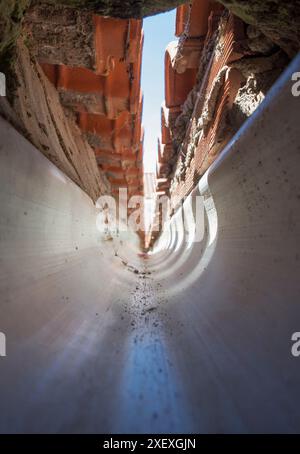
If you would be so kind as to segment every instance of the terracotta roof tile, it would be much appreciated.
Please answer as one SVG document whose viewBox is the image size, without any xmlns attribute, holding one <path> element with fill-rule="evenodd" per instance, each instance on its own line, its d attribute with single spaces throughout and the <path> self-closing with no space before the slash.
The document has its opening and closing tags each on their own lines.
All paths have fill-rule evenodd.
<svg viewBox="0 0 300 454">
<path fill-rule="evenodd" d="M 140 86 L 141 82 L 141 72 L 143 39 L 142 20 L 127 20 L 108 18 L 94 15 L 91 20 L 94 25 L 95 63 L 95 70 L 85 67 L 72 67 L 68 65 L 57 65 L 43 62 L 42 67 L 49 80 L 56 86 L 60 94 L 62 104 L 76 113 L 79 126 L 94 149 L 97 162 L 106 173 L 115 189 L 118 185 L 126 184 L 132 192 L 140 189 L 142 183 L 143 163 L 143 138 L 142 119 L 143 99 Z M 114 178 L 120 174 L 123 178 Z M 56 56 L 54 48 L 52 55 Z"/>
<path fill-rule="evenodd" d="M 165 104 L 167 108 L 179 107 L 183 104 L 187 97 L 187 96 L 195 84 L 197 75 L 197 68 L 188 69 L 182 74 L 178 74 L 176 70 L 173 68 L 171 59 L 172 47 L 175 45 L 172 42 L 168 47 L 165 54 Z"/>
<path fill-rule="evenodd" d="M 206 0 L 193 0 L 191 8 L 191 12 L 189 3 L 182 5 L 177 8 L 176 21 L 176 28 L 175 35 L 179 37 L 185 32 L 186 25 L 190 19 L 189 32 L 189 37 L 198 37 L 206 35 L 208 27 L 208 17 L 212 7 L 212 1 Z"/>
</svg>

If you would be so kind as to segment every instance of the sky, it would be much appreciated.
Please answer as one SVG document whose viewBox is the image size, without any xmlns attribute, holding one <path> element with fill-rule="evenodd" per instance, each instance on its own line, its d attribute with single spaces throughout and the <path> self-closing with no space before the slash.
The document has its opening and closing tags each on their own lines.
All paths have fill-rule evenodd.
<svg viewBox="0 0 300 454">
<path fill-rule="evenodd" d="M 144 19 L 143 25 L 144 33 L 144 46 L 142 72 L 142 89 L 144 94 L 143 123 L 145 130 L 144 153 L 144 168 L 146 172 L 154 172 L 157 153 L 157 139 L 161 134 L 161 117 L 160 113 L 161 105 L 164 99 L 164 60 L 165 50 L 170 41 L 175 40 L 175 26 L 176 10 Z"/>
</svg>

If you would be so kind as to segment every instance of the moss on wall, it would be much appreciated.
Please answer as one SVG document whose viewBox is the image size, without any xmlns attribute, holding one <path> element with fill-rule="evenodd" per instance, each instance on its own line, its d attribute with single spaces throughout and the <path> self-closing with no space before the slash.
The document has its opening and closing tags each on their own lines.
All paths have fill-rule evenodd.
<svg viewBox="0 0 300 454">
<path fill-rule="evenodd" d="M 21 22 L 25 11 L 30 4 L 30 0 L 0 0 L 0 56 L 3 56 L 6 52 L 10 50 L 14 44 L 21 30 Z"/>
<path fill-rule="evenodd" d="M 0 71 L 6 74 L 8 93 L 13 93 L 15 86 L 14 78 L 11 74 L 14 61 L 14 55 L 15 43 L 21 32 L 22 27 L 21 23 L 25 12 L 29 5 L 31 0 L 0 0 Z"/>
<path fill-rule="evenodd" d="M 29 5 L 31 0 L 0 0 L 0 55 L 2 54 L 14 44 L 19 34 L 21 26 L 21 21 L 23 17 L 24 12 Z"/>
</svg>

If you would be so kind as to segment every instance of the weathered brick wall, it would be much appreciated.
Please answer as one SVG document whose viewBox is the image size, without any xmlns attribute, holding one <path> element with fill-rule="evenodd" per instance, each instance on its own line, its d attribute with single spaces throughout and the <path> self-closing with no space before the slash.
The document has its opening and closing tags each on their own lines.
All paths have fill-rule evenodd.
<svg viewBox="0 0 300 454">
<path fill-rule="evenodd" d="M 31 57 L 27 48 L 20 39 L 17 46 L 17 54 L 14 67 L 17 89 L 9 110 L 5 98 L 0 98 L 0 114 L 6 117 L 51 161 L 88 194 L 95 202 L 101 194 L 110 192 L 111 188 L 109 182 L 103 172 L 99 171 L 93 150 L 83 137 L 76 123 L 72 117 L 66 116 L 56 90 L 44 74 L 39 64 Z"/>
<path fill-rule="evenodd" d="M 11 107 L 14 112 L 14 124 L 20 120 L 22 130 L 37 147 L 95 200 L 105 191 L 117 196 L 120 187 L 127 188 L 130 195 L 143 193 L 143 147 L 142 114 L 143 99 L 140 86 L 143 40 L 142 21 L 134 19 L 123 19 L 103 17 L 94 14 L 92 9 L 85 9 L 46 3 L 32 2 L 24 17 L 22 36 L 16 49 L 14 64 L 7 76 L 8 81 L 15 81 L 13 90 L 9 89 Z M 26 96 L 26 88 L 32 96 Z"/>
<path fill-rule="evenodd" d="M 284 46 L 280 48 L 277 41 L 264 34 L 259 27 L 248 24 L 218 4 L 205 0 L 194 0 L 191 7 L 187 4 L 177 9 L 176 32 L 179 37 L 179 43 L 170 43 L 166 55 L 166 97 L 162 112 L 162 141 L 159 145 L 157 173 L 157 191 L 171 196 L 171 213 L 179 205 L 195 186 L 205 172 L 244 122 L 257 108 L 276 79 L 284 69 L 290 60 L 289 52 Z M 194 81 L 190 76 L 189 71 L 192 67 L 195 72 Z M 150 246 L 153 242 L 149 232 L 148 239 Z M 275 17 L 279 11 L 274 11 Z"/>
<path fill-rule="evenodd" d="M 289 61 L 288 56 L 256 28 L 248 25 L 227 11 L 206 2 L 209 8 L 199 10 L 202 15 L 195 15 L 197 6 L 205 4 L 204 0 L 195 0 L 189 14 L 189 25 L 184 27 L 180 23 L 188 15 L 187 6 L 178 9 L 176 29 L 184 34 L 172 55 L 172 73 L 170 69 L 170 61 L 166 58 L 166 106 L 162 115 L 162 144 L 160 148 L 158 170 L 158 178 L 167 177 L 169 183 L 164 183 L 167 191 L 174 200 L 173 207 L 193 189 L 197 182 L 245 120 L 257 107 L 272 84 Z M 188 95 L 180 89 L 186 77 L 186 86 L 190 86 L 190 77 L 187 71 L 188 66 L 195 65 L 195 61 L 185 47 L 189 50 L 191 38 L 193 42 L 193 48 L 197 49 L 194 41 L 198 40 L 198 51 L 197 74 L 193 85 Z M 204 41 L 201 31 L 205 30 L 203 13 L 205 12 L 207 22 L 207 33 Z M 189 37 L 189 27 L 195 32 L 198 23 L 199 37 Z M 175 161 L 172 169 L 167 170 L 164 165 L 167 151 L 169 167 Z M 170 120 L 170 112 L 173 107 L 177 108 L 176 118 Z M 185 67 L 182 66 L 182 59 L 185 59 Z"/>
</svg>

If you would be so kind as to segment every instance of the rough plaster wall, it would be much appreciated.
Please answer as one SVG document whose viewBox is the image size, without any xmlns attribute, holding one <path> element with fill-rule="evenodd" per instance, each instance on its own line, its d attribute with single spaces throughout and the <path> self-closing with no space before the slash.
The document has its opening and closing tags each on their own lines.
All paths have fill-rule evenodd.
<svg viewBox="0 0 300 454">
<path fill-rule="evenodd" d="M 263 100 L 267 92 L 289 62 L 289 57 L 253 26 L 247 26 L 247 38 L 243 43 L 246 52 L 246 56 L 221 68 L 214 80 L 210 91 L 204 98 L 205 86 L 205 80 L 208 76 L 210 56 L 214 54 L 218 48 L 218 44 L 222 37 L 222 27 L 220 22 L 219 29 L 204 48 L 199 67 L 198 82 L 188 97 L 183 107 L 183 113 L 178 117 L 172 132 L 174 147 L 177 157 L 177 162 L 173 170 L 173 176 L 170 187 L 170 192 L 174 200 L 179 200 L 186 196 L 226 144 L 243 123 L 255 110 Z M 198 145 L 202 135 L 206 136 L 215 119 L 215 110 L 221 89 L 224 85 L 225 75 L 229 69 L 239 72 L 241 80 L 241 87 L 234 100 L 232 107 L 226 106 L 225 113 L 216 131 L 214 141 L 207 144 L 199 150 Z M 197 99 L 203 100 L 197 105 Z"/>
<path fill-rule="evenodd" d="M 280 47 L 287 52 L 290 57 L 294 56 L 299 51 L 300 43 L 300 0 L 270 0 L 266 1 L 258 0 L 217 0 L 221 3 L 234 14 L 242 19 L 246 23 L 256 26 L 269 38 Z"/>
<path fill-rule="evenodd" d="M 93 150 L 83 138 L 79 129 L 72 118 L 66 116 L 59 100 L 59 96 L 57 91 L 48 80 L 36 61 L 31 57 L 26 47 L 20 39 L 17 46 L 17 56 L 15 64 L 15 75 L 18 88 L 15 95 L 12 107 L 24 134 L 40 151 L 77 184 L 95 201 L 101 194 L 110 192 L 110 186 L 104 174 L 99 172 Z"/>
<path fill-rule="evenodd" d="M 26 33 L 31 53 L 35 55 L 40 63 L 62 64 L 74 67 L 82 67 L 94 69 L 95 63 L 94 32 L 93 15 L 89 12 L 57 5 L 41 4 L 27 10 L 24 20 L 24 32 Z"/>
<path fill-rule="evenodd" d="M 238 129 L 243 123 L 256 109 L 263 100 L 269 90 L 289 61 L 285 53 L 279 50 L 268 57 L 246 58 L 243 59 L 239 62 L 234 63 L 232 66 L 239 70 L 243 76 L 245 81 L 238 92 L 233 104 L 232 108 L 229 113 L 229 122 L 234 128 Z"/>
<path fill-rule="evenodd" d="M 126 19 L 131 18 L 140 18 L 170 10 L 185 2 L 184 0 L 0 0 L 0 71 L 13 76 L 13 64 L 15 60 L 16 42 L 22 32 L 24 16 L 30 6 L 42 4 L 42 9 L 47 13 L 47 8 L 55 6 L 57 7 L 64 6 L 70 7 L 70 15 L 74 17 L 70 19 L 70 33 L 76 38 L 76 27 L 84 26 L 87 31 L 84 41 L 80 40 L 75 41 L 77 48 L 87 51 L 77 54 L 87 61 L 86 67 L 93 66 L 93 58 L 88 48 L 91 49 L 88 22 L 84 18 L 88 16 L 91 17 L 91 13 L 106 16 L 117 17 Z M 71 40 L 67 38 L 62 44 L 62 55 L 57 55 L 58 60 L 62 57 L 69 57 L 65 53 L 67 48 L 72 55 L 72 47 L 66 45 Z M 12 92 L 15 88 L 13 77 L 8 77 L 9 90 Z M 43 32 L 43 28 L 41 23 L 40 32 L 40 39 L 46 36 Z M 56 38 L 55 29 L 52 27 L 51 31 L 54 41 Z M 72 13 L 72 7 L 75 8 Z M 72 20 L 73 22 L 73 31 L 72 28 Z M 59 26 L 59 22 L 55 25 Z"/>
<path fill-rule="evenodd" d="M 0 55 L 7 52 L 17 37 L 21 29 L 20 24 L 25 10 L 31 4 L 46 4 L 72 6 L 78 8 L 78 10 L 89 9 L 97 14 L 115 17 L 128 18 L 140 18 L 169 10 L 185 2 L 182 0 L 42 0 L 0 0 Z M 267 1 L 255 0 L 217 0 L 227 7 L 231 12 L 239 17 L 247 23 L 257 26 L 263 33 L 287 52 L 291 57 L 298 51 L 300 43 L 300 0 L 271 0 Z"/>
<path fill-rule="evenodd" d="M 185 0 L 46 0 L 47 3 L 65 5 L 91 9 L 96 13 L 100 15 L 123 18 L 139 18 L 167 11 L 178 6 L 186 2 Z M 39 1 L 35 1 L 32 3 L 39 3 Z"/>
</svg>

